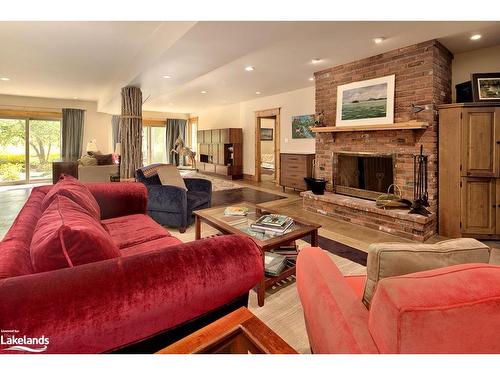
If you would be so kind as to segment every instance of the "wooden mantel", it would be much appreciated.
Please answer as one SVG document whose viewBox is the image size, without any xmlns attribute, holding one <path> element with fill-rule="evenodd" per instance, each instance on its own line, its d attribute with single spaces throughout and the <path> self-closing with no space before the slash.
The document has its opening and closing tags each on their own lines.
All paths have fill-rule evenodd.
<svg viewBox="0 0 500 375">
<path fill-rule="evenodd" d="M 427 129 L 429 125 L 427 122 L 411 121 L 406 122 L 402 122 L 391 124 L 372 124 L 344 126 L 317 127 L 311 128 L 311 131 L 317 133 L 326 133 L 349 132 L 358 132 L 392 130 L 420 130 Z"/>
</svg>

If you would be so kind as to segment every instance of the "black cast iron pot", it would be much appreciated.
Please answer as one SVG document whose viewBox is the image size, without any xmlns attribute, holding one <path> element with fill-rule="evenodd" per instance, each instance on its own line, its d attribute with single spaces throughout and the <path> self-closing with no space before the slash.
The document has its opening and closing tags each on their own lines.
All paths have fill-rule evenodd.
<svg viewBox="0 0 500 375">
<path fill-rule="evenodd" d="M 319 178 L 305 177 L 304 179 L 308 187 L 308 190 L 310 190 L 316 195 L 323 195 L 324 193 L 327 181 L 323 178 Z"/>
</svg>

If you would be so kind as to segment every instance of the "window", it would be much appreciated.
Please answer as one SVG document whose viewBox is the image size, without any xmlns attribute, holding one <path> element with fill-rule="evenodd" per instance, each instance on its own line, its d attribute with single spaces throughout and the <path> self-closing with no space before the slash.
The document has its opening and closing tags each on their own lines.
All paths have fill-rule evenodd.
<svg viewBox="0 0 500 375">
<path fill-rule="evenodd" d="M 198 118 L 193 118 L 195 119 L 190 119 L 189 123 L 190 139 L 190 147 L 192 151 L 197 152 L 197 126 Z"/>
<path fill-rule="evenodd" d="M 25 183 L 35 181 L 50 180 L 52 177 L 52 161 L 60 157 L 61 147 L 61 121 L 57 119 L 8 118 L 0 118 L 0 184 Z"/>
<path fill-rule="evenodd" d="M 166 129 L 165 125 L 149 125 L 148 126 L 146 122 L 143 127 L 142 154 L 143 152 L 143 165 L 148 165 L 156 163 L 168 163 L 165 137 L 166 139 Z"/>
</svg>

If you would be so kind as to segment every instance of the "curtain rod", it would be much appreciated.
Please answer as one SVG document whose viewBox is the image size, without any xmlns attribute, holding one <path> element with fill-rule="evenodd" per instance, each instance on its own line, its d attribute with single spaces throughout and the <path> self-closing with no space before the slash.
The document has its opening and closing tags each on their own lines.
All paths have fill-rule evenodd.
<svg viewBox="0 0 500 375">
<path fill-rule="evenodd" d="M 59 108 L 52 107 L 36 106 L 28 106 L 14 105 L 10 105 L 0 104 L 0 107 L 3 107 L 8 109 L 11 108 L 21 108 L 25 110 L 32 110 L 36 109 L 45 110 L 51 110 L 62 111 L 63 108 L 59 107 Z M 70 108 L 73 109 L 80 109 L 84 111 L 87 111 L 87 109 L 77 108 Z"/>
</svg>

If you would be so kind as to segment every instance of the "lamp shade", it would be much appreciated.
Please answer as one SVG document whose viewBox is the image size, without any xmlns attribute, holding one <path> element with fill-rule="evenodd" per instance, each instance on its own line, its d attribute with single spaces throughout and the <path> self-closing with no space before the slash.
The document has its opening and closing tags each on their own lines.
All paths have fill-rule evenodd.
<svg viewBox="0 0 500 375">
<path fill-rule="evenodd" d="M 117 155 L 121 155 L 121 143 L 116 143 L 114 153 Z"/>
<path fill-rule="evenodd" d="M 96 142 L 94 141 L 96 140 L 91 140 L 91 141 L 87 143 L 86 151 L 89 152 L 96 152 L 98 151 Z"/>
</svg>

